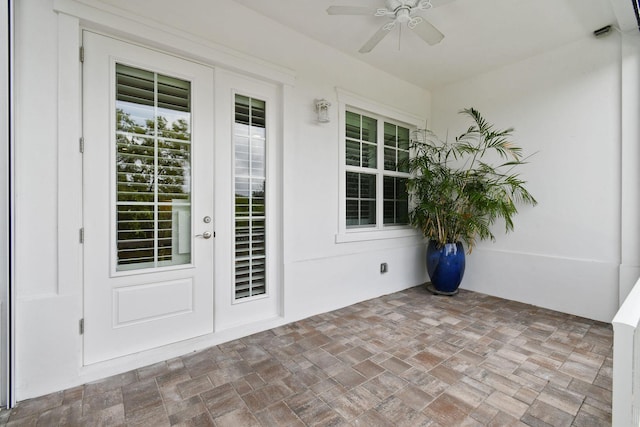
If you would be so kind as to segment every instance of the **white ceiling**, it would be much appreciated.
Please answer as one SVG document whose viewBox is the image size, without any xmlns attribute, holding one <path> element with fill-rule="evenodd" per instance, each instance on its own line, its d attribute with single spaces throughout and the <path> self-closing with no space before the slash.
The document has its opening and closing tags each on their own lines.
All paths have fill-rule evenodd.
<svg viewBox="0 0 640 427">
<path fill-rule="evenodd" d="M 329 16 L 325 10 L 333 5 L 367 6 L 375 9 L 385 6 L 385 0 L 155 0 L 154 7 L 149 8 L 150 0 L 94 0 L 120 9 L 142 14 L 155 21 L 169 23 L 199 36 L 225 44 L 224 38 L 232 36 L 218 30 L 212 17 L 225 16 L 216 12 L 233 2 L 250 9 L 296 31 L 409 82 L 428 89 L 470 77 L 586 37 L 593 37 L 593 30 L 612 24 L 625 30 L 639 31 L 630 0 L 432 0 L 434 8 L 421 12 L 421 16 L 438 28 L 446 36 L 438 45 L 429 46 L 405 26 L 399 34 L 398 24 L 372 52 L 363 55 L 357 51 L 377 30 L 384 22 L 385 18 L 370 16 Z"/>
<path fill-rule="evenodd" d="M 610 0 L 431 0 L 435 8 L 422 12 L 421 16 L 437 27 L 445 36 L 442 42 L 430 47 L 404 26 L 400 35 L 397 26 L 371 53 L 361 54 L 357 51 L 383 23 L 384 18 L 372 16 L 329 16 L 325 10 L 332 5 L 384 7 L 384 0 L 233 0 L 284 25 L 405 80 L 428 89 L 487 71 L 509 63 L 513 63 L 541 52 L 592 35 L 593 31 L 606 25 L 617 24 Z"/>
</svg>

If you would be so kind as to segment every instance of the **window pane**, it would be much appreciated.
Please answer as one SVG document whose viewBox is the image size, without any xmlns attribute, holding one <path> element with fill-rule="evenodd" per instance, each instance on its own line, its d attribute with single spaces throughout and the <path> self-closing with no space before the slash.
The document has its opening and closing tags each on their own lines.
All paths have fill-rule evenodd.
<svg viewBox="0 0 640 427">
<path fill-rule="evenodd" d="M 117 150 L 116 157 L 117 181 L 117 201 L 146 202 L 153 203 L 155 195 L 154 189 L 155 169 L 155 141 L 151 138 L 145 138 L 117 132 L 116 137 Z"/>
<path fill-rule="evenodd" d="M 346 126 L 345 133 L 347 137 L 346 144 L 345 161 L 348 166 L 359 166 L 373 168 L 377 168 L 377 141 L 376 137 L 377 131 L 377 121 L 371 118 L 347 111 L 346 114 Z"/>
<path fill-rule="evenodd" d="M 190 184 L 190 154 L 191 146 L 189 142 L 162 140 L 158 140 L 158 149 L 159 151 L 157 172 L 158 192 L 158 201 L 163 202 L 170 202 L 180 200 L 189 200 L 191 192 Z"/>
<path fill-rule="evenodd" d="M 409 146 L 409 129 L 385 122 L 384 124 L 385 134 L 384 136 L 385 146 L 384 156 L 385 155 L 384 169 L 391 171 L 408 172 Z"/>
<path fill-rule="evenodd" d="M 122 204 L 118 205 L 117 216 L 117 222 L 118 226 L 117 235 L 117 249 L 118 265 L 154 263 L 155 233 L 154 205 L 126 205 Z"/>
<path fill-rule="evenodd" d="M 126 132 L 142 134 L 153 134 L 155 131 L 155 115 L 154 111 L 155 101 L 155 75 L 153 72 L 139 69 L 120 64 L 116 64 L 116 68 L 116 96 L 117 102 L 116 115 L 117 121 L 116 130 Z"/>
<path fill-rule="evenodd" d="M 370 168 L 377 168 L 377 146 L 374 144 L 363 143 L 363 151 L 362 166 Z"/>
<path fill-rule="evenodd" d="M 360 197 L 363 198 L 374 199 L 375 201 L 376 195 L 376 176 L 368 174 L 360 174 Z"/>
<path fill-rule="evenodd" d="M 376 176 L 371 174 L 364 174 L 347 172 L 347 182 L 346 219 L 347 227 L 354 227 L 375 224 L 376 207 Z"/>
<path fill-rule="evenodd" d="M 398 160 L 397 169 L 399 172 L 403 172 L 408 173 L 409 171 L 409 151 L 405 151 L 399 150 L 398 153 Z"/>
<path fill-rule="evenodd" d="M 359 204 L 358 200 L 346 200 L 346 221 L 347 227 L 359 225 Z"/>
<path fill-rule="evenodd" d="M 239 124 L 245 125 L 249 125 L 250 123 L 249 108 L 250 98 L 245 96 L 240 95 L 236 95 L 235 100 L 235 117 L 236 127 L 240 127 Z M 245 132 L 249 130 L 247 126 L 246 130 Z"/>
<path fill-rule="evenodd" d="M 235 174 L 241 176 L 245 176 L 249 175 L 250 161 L 249 140 L 248 136 L 236 135 L 234 136 L 235 158 Z M 249 128 L 241 127 L 236 127 L 235 129 L 240 129 L 244 130 Z"/>
<path fill-rule="evenodd" d="M 386 170 L 390 170 L 395 171 L 396 169 L 396 150 L 392 148 L 386 148 L 385 146 L 384 153 L 384 169 Z"/>
<path fill-rule="evenodd" d="M 384 206 L 383 204 L 384 218 L 383 220 L 385 225 L 403 225 L 408 223 L 408 197 L 406 185 L 407 181 L 407 178 L 385 176 L 383 179 L 383 188 Z"/>
<path fill-rule="evenodd" d="M 359 140 L 361 139 L 361 134 L 360 127 L 361 129 L 360 120 L 360 115 L 347 111 L 346 114 L 346 137 Z"/>
<path fill-rule="evenodd" d="M 347 198 L 359 198 L 359 174 L 350 172 L 346 172 L 346 194 Z"/>
<path fill-rule="evenodd" d="M 360 225 L 376 225 L 376 210 L 375 201 L 365 201 L 367 200 L 359 202 L 361 203 L 361 212 Z"/>
<path fill-rule="evenodd" d="M 265 102 L 259 99 L 251 98 L 251 123 L 252 127 L 260 129 L 264 129 L 266 125 L 266 115 Z"/>
<path fill-rule="evenodd" d="M 384 142 L 385 146 L 396 147 L 396 126 L 392 124 L 384 122 Z"/>
<path fill-rule="evenodd" d="M 116 122 L 115 126 L 116 154 L 116 203 L 117 271 L 191 263 L 191 82 L 116 63 Z"/>
<path fill-rule="evenodd" d="M 261 177 L 265 176 L 265 141 L 261 136 L 253 134 L 251 141 L 251 176 Z"/>
<path fill-rule="evenodd" d="M 190 83 L 180 79 L 164 75 L 158 75 L 157 86 L 158 107 L 164 109 L 175 112 L 190 112 Z"/>
<path fill-rule="evenodd" d="M 396 184 L 395 179 L 392 177 L 385 176 L 383 179 L 383 196 L 385 200 L 389 200 L 395 198 L 396 187 L 395 189 Z"/>
<path fill-rule="evenodd" d="M 180 140 L 190 140 L 190 132 L 189 113 L 182 113 L 158 108 L 157 111 L 158 114 L 157 119 L 157 128 L 159 133 L 162 137 Z"/>
<path fill-rule="evenodd" d="M 402 203 L 400 200 L 396 205 L 396 224 L 401 225 L 408 224 L 408 203 Z"/>
<path fill-rule="evenodd" d="M 405 178 L 396 178 L 396 198 L 399 200 L 408 200 L 407 183 L 408 180 Z"/>
<path fill-rule="evenodd" d="M 377 141 L 377 120 L 366 116 L 362 116 L 362 140 L 364 141 L 376 143 Z"/>
<path fill-rule="evenodd" d="M 356 166 L 360 166 L 360 160 L 361 156 L 360 147 L 360 142 L 351 140 L 346 140 L 346 151 L 345 156 L 347 165 Z"/>
<path fill-rule="evenodd" d="M 408 128 L 400 127 L 398 127 L 398 141 L 397 145 L 399 149 L 404 150 L 409 150 L 410 140 L 410 133 Z"/>
<path fill-rule="evenodd" d="M 395 204 L 393 201 L 385 200 L 384 203 L 383 210 L 384 220 L 384 224 L 393 224 L 395 220 Z"/>
<path fill-rule="evenodd" d="M 266 103 L 261 100 L 241 95 L 235 95 L 235 119 L 233 141 L 234 145 L 235 181 L 235 275 L 234 292 L 236 300 L 266 293 L 266 229 L 265 225 L 266 205 Z"/>
</svg>

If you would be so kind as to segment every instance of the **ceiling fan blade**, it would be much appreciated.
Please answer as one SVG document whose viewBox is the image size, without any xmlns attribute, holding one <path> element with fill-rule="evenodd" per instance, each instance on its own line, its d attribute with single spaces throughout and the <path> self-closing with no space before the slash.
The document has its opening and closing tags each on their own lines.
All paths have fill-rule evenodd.
<svg viewBox="0 0 640 427">
<path fill-rule="evenodd" d="M 377 9 L 373 9 L 368 7 L 352 6 L 330 6 L 327 10 L 328 15 L 374 15 Z"/>
<path fill-rule="evenodd" d="M 392 21 L 392 23 L 388 23 L 379 28 L 375 34 L 359 49 L 359 53 L 368 53 L 387 35 L 394 26 Z"/>
<path fill-rule="evenodd" d="M 421 22 L 417 23 L 414 27 L 410 27 L 420 38 L 430 45 L 434 45 L 439 43 L 445 36 L 434 26 L 426 20 L 422 20 Z"/>
<path fill-rule="evenodd" d="M 454 1 L 456 0 L 431 0 L 431 3 L 434 8 L 445 5 Z"/>
</svg>

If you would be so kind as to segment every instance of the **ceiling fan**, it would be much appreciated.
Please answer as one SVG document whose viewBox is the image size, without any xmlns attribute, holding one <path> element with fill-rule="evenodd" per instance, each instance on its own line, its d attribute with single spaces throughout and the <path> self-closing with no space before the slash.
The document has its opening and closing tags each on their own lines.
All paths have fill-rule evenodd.
<svg viewBox="0 0 640 427">
<path fill-rule="evenodd" d="M 434 45 L 440 42 L 444 37 L 442 33 L 430 23 L 417 14 L 420 12 L 432 8 L 431 0 L 385 0 L 385 8 L 373 9 L 369 7 L 357 6 L 330 6 L 327 10 L 328 15 L 372 15 L 378 17 L 385 17 L 391 19 L 380 27 L 376 32 L 359 50 L 360 53 L 368 53 L 397 25 L 405 24 L 423 40 L 430 45 Z"/>
</svg>

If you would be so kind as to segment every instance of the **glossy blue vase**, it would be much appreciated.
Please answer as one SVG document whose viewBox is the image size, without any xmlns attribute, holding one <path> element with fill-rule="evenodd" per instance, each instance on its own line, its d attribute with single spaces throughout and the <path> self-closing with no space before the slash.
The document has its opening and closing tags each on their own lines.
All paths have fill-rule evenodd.
<svg viewBox="0 0 640 427">
<path fill-rule="evenodd" d="M 447 295 L 452 295 L 456 293 L 464 275 L 465 265 L 465 255 L 463 246 L 461 242 L 445 244 L 444 246 L 438 247 L 436 242 L 432 240 L 428 243 L 426 261 L 427 269 L 432 285 L 431 290 L 435 293 Z"/>
</svg>

